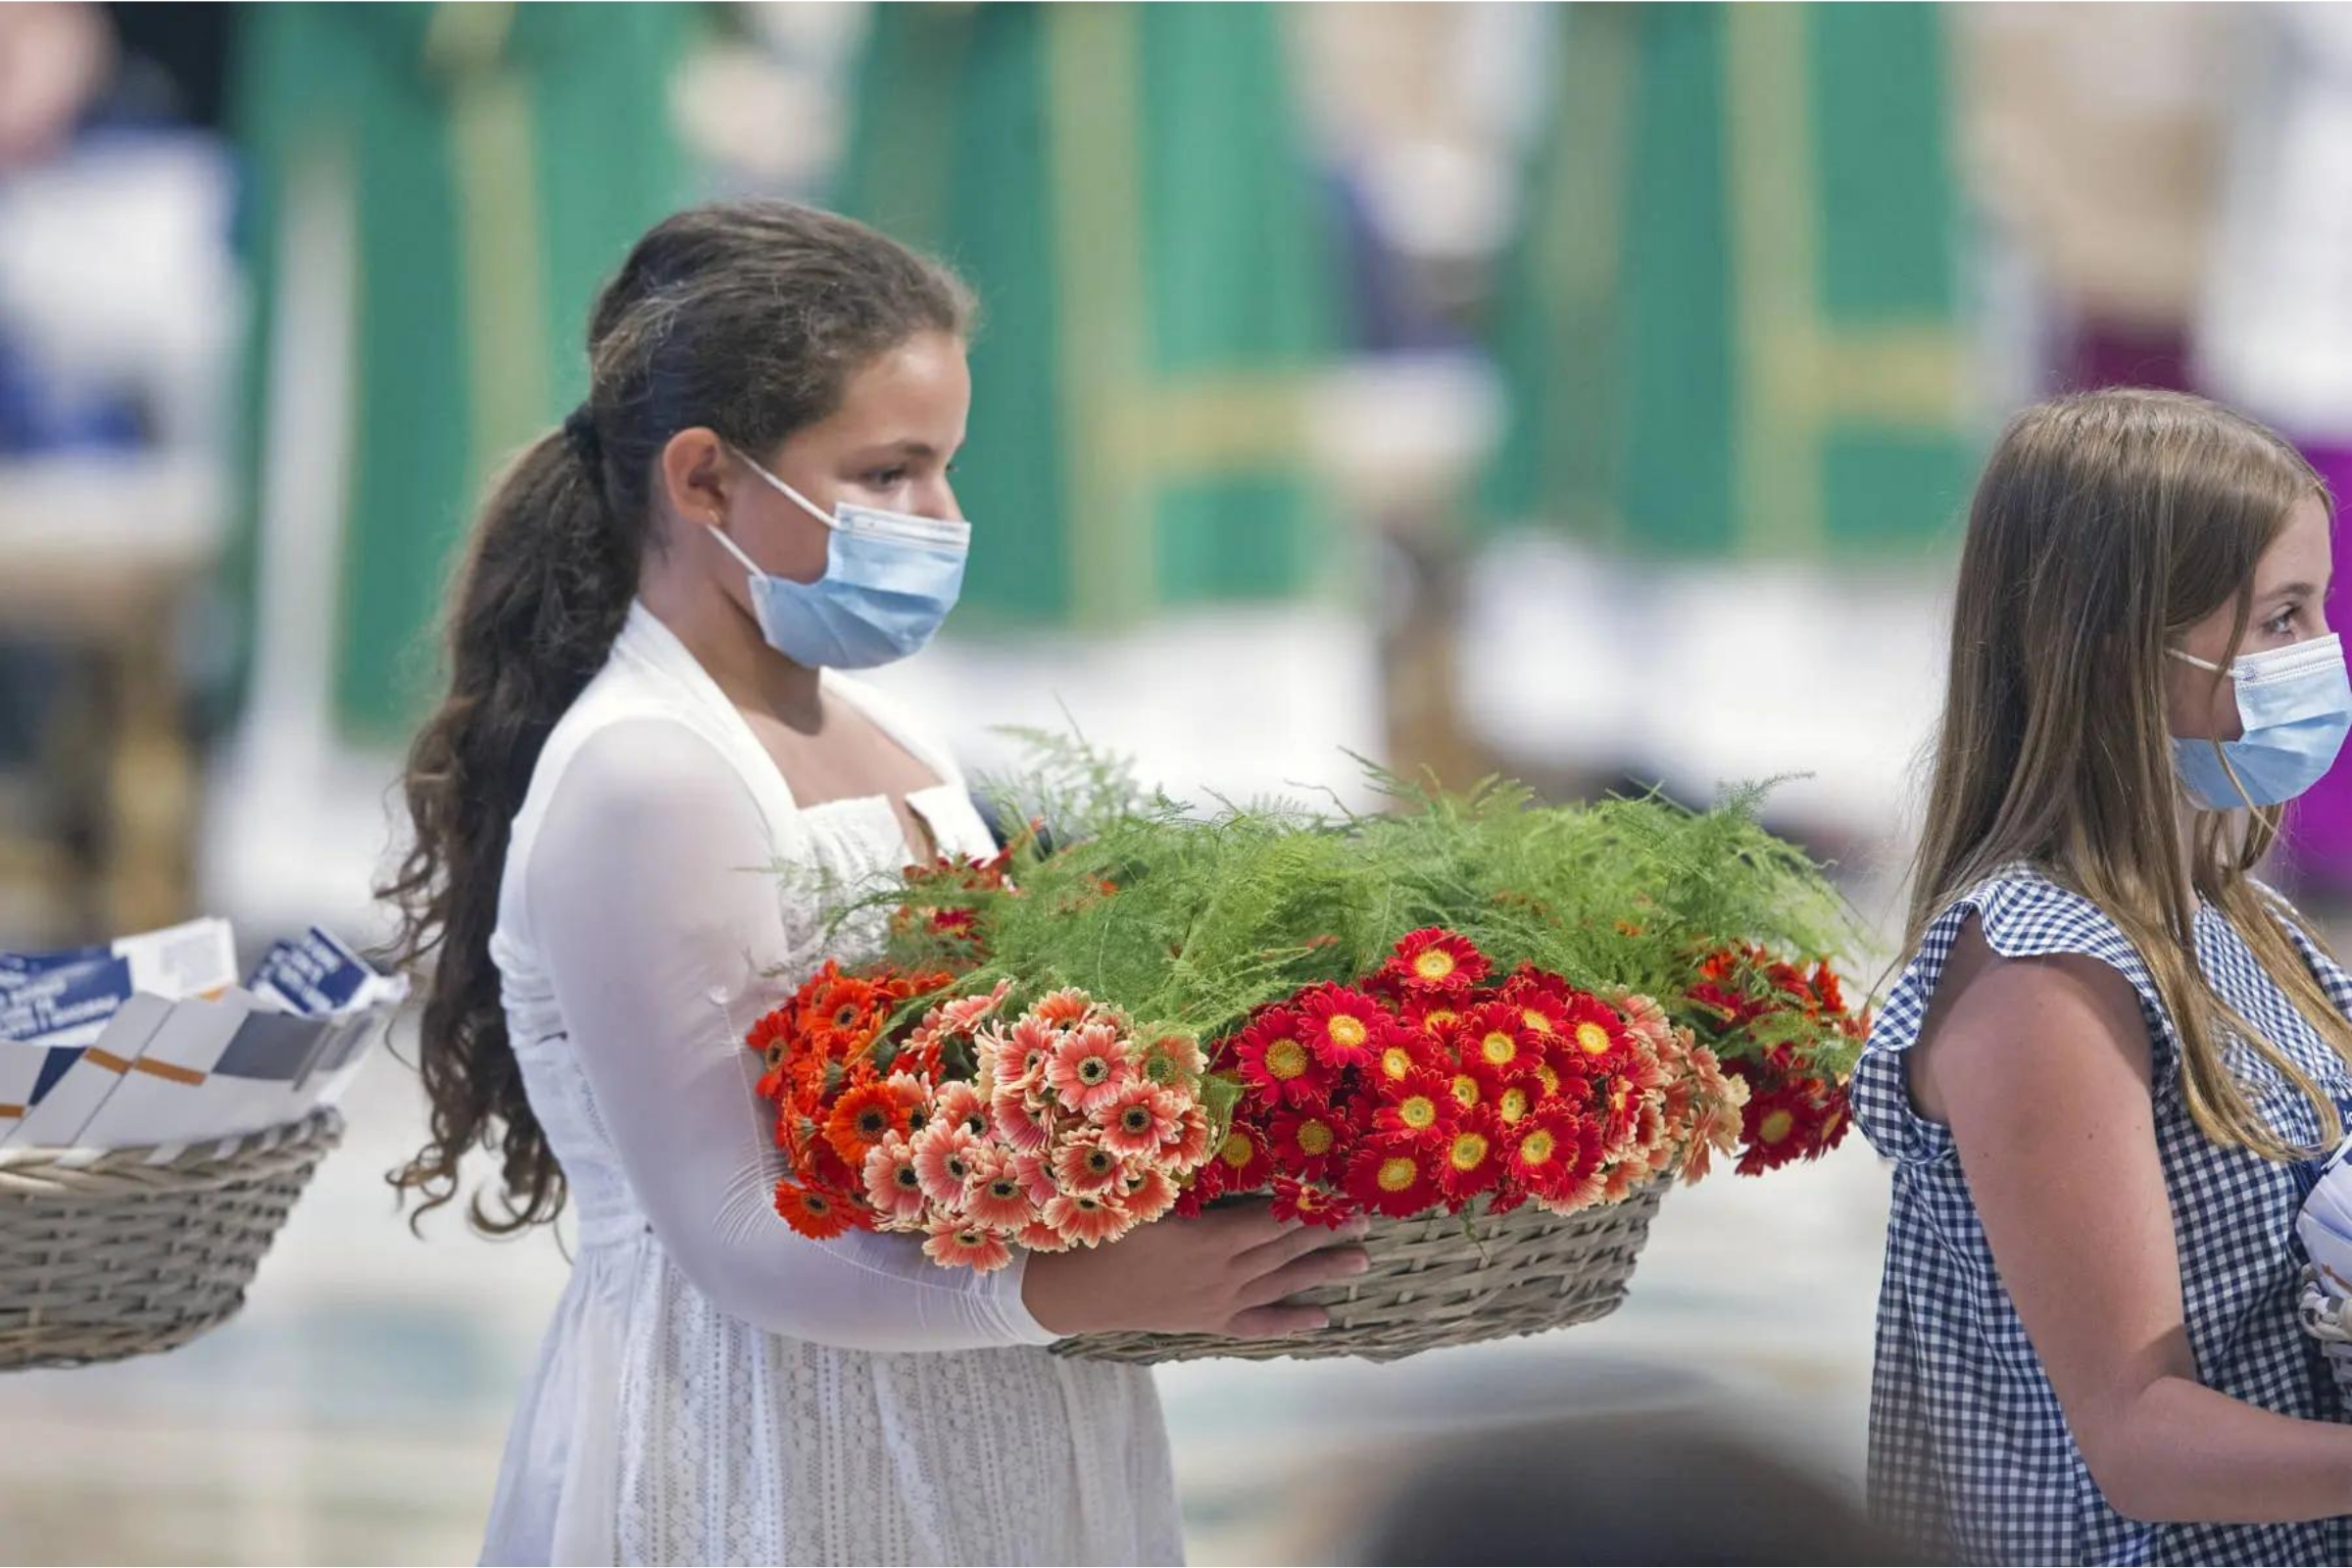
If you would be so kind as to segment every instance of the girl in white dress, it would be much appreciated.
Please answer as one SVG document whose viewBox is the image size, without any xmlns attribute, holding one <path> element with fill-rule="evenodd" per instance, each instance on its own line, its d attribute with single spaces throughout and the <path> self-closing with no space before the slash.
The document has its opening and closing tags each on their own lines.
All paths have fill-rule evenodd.
<svg viewBox="0 0 2352 1568">
<path fill-rule="evenodd" d="M 786 203 L 710 206 L 668 219 L 641 240 L 594 309 L 589 400 L 517 461 L 488 502 L 452 599 L 448 697 L 416 741 L 406 784 L 416 845 L 394 885 L 411 961 L 429 959 L 421 1048 L 432 1141 L 397 1180 L 431 1208 L 454 1198 L 461 1156 L 481 1145 L 501 1157 L 500 1192 L 469 1203 L 475 1225 L 502 1234 L 546 1221 L 576 1200 L 579 1256 L 512 1429 L 483 1552 L 489 1562 L 1160 1562 L 1182 1552 L 1165 1435 L 1148 1372 L 1052 1355 L 1055 1337 L 1107 1328 L 1285 1335 L 1322 1321 L 1287 1297 L 1363 1265 L 1361 1250 L 1245 1209 L 1142 1227 L 1111 1249 L 1043 1256 L 985 1277 L 932 1266 L 912 1239 L 855 1232 L 821 1245 L 794 1235 L 770 1206 L 781 1166 L 743 1034 L 826 956 L 864 957 L 871 928 L 827 938 L 821 887 L 992 845 L 953 761 L 917 725 L 838 670 L 875 665 L 921 648 L 955 599 L 969 539 L 948 478 L 966 424 L 968 294 L 948 271 L 859 224 Z"/>
</svg>

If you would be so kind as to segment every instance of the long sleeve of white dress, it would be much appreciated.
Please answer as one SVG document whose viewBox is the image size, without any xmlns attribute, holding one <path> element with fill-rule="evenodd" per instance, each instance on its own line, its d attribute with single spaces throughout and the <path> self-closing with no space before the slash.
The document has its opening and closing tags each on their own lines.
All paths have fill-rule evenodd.
<svg viewBox="0 0 2352 1568">
<path fill-rule="evenodd" d="M 1052 1342 L 1021 1302 L 1021 1263 L 988 1276 L 934 1266 L 913 1238 L 855 1232 L 822 1244 L 795 1235 L 772 1209 L 772 1192 L 784 1165 L 772 1143 L 772 1121 L 753 1090 L 760 1067 L 740 1039 L 749 1016 L 776 987 L 760 976 L 790 956 L 772 841 L 747 785 L 715 746 L 690 725 L 654 715 L 617 719 L 587 738 L 563 771 L 528 858 L 523 887 L 531 935 L 600 1117 L 656 1236 L 688 1279 L 723 1312 L 787 1338 L 866 1350 L 943 1350 Z"/>
</svg>

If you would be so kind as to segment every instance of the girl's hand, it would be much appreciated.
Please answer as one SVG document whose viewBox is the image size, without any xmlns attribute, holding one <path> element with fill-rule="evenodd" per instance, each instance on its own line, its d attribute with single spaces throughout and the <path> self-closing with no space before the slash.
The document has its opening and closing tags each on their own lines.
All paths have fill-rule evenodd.
<svg viewBox="0 0 2352 1568">
<path fill-rule="evenodd" d="M 1100 1249 L 1031 1255 L 1023 1279 L 1023 1302 L 1040 1325 L 1061 1336 L 1100 1332 L 1205 1333 L 1244 1339 L 1281 1338 L 1325 1327 L 1329 1316 L 1321 1307 L 1287 1303 L 1287 1298 L 1332 1281 L 1360 1274 L 1370 1265 L 1366 1252 L 1352 1243 L 1369 1228 L 1360 1218 L 1337 1232 L 1275 1219 L 1263 1201 L 1216 1208 L 1189 1220 L 1171 1217 L 1139 1227 L 1117 1242 Z"/>
</svg>

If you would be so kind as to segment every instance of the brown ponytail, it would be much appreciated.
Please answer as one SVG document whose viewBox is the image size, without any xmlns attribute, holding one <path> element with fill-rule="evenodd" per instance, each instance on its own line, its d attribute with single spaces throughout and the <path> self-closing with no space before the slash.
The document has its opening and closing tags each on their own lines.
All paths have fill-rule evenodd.
<svg viewBox="0 0 2352 1568">
<path fill-rule="evenodd" d="M 581 410 L 523 453 L 498 481 L 473 532 L 450 598 L 445 637 L 449 691 L 413 742 L 404 784 L 415 839 L 395 878 L 378 892 L 401 911 L 395 959 L 417 974 L 422 1001 L 419 1070 L 431 1107 L 429 1143 L 389 1180 L 422 1199 L 416 1217 L 456 1198 L 463 1155 L 473 1147 L 496 1148 L 501 1164 L 499 1214 L 476 1194 L 468 1206 L 475 1227 L 501 1235 L 555 1218 L 565 1200 L 564 1177 L 529 1106 L 510 1042 L 490 944 L 510 832 L 550 731 L 605 662 L 633 599 L 645 551 L 659 547 L 649 495 L 657 455 L 679 429 L 707 426 L 743 450 L 764 453 L 833 411 L 852 372 L 923 330 L 967 334 L 973 310 L 967 290 L 942 267 L 853 221 L 788 203 L 708 205 L 671 217 L 643 237 L 596 304 L 589 329 L 592 394 Z"/>
</svg>

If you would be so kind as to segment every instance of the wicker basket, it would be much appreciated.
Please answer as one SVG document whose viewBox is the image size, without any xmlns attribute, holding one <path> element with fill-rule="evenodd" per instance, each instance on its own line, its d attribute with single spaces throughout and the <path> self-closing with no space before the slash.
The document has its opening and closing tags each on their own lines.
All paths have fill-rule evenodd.
<svg viewBox="0 0 2352 1568">
<path fill-rule="evenodd" d="M 1055 1352 L 1090 1359 L 1153 1362 L 1221 1357 L 1253 1359 L 1353 1357 L 1385 1362 L 1435 1348 L 1538 1333 L 1604 1317 L 1620 1304 L 1667 1183 L 1658 1180 L 1617 1203 L 1562 1217 L 1529 1206 L 1498 1216 L 1474 1209 L 1465 1216 L 1376 1222 L 1362 1244 L 1370 1256 L 1370 1270 L 1344 1283 L 1323 1286 L 1297 1298 L 1329 1309 L 1330 1325 L 1310 1334 L 1274 1341 L 1243 1341 L 1208 1335 L 1102 1334 L 1065 1339 L 1054 1346 Z"/>
<path fill-rule="evenodd" d="M 208 1143 L 165 1163 L 147 1164 L 153 1149 L 112 1150 L 85 1163 L 68 1163 L 64 1150 L 0 1150 L 0 1371 L 87 1364 L 175 1348 L 226 1319 L 239 1308 L 258 1263 L 321 1158 L 340 1140 L 344 1123 L 335 1111 L 321 1107 L 303 1120 L 227 1145 Z"/>
<path fill-rule="evenodd" d="M 2326 1357 L 2339 1394 L 2352 1404 L 2352 1302 L 2329 1297 L 2321 1289 L 2316 1270 L 2307 1265 L 2303 1272 L 2298 1314 L 2306 1334 L 2316 1341 Z"/>
</svg>

